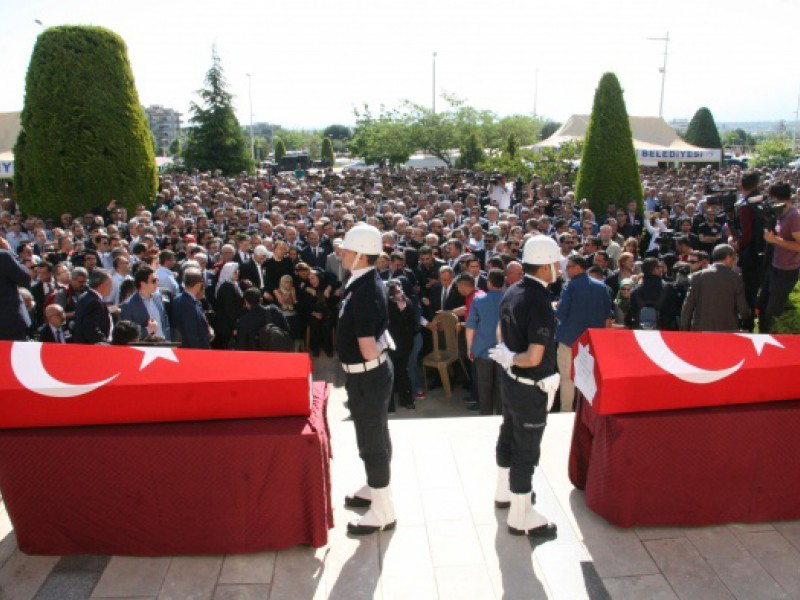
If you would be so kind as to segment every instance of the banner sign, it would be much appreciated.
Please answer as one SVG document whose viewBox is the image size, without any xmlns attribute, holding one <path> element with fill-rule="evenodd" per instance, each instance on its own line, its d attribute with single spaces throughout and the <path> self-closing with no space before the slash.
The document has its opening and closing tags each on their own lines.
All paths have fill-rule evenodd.
<svg viewBox="0 0 800 600">
<path fill-rule="evenodd" d="M 721 157 L 721 151 L 717 149 L 656 149 L 636 148 L 637 158 L 640 161 L 679 162 L 719 162 Z"/>
<path fill-rule="evenodd" d="M 4 161 L 0 161 L 0 178 L 13 178 L 14 174 L 14 161 Z"/>
</svg>

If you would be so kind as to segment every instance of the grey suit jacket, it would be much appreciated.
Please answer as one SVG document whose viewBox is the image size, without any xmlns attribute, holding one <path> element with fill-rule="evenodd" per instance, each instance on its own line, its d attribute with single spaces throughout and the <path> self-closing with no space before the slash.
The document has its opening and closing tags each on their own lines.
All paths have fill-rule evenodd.
<svg viewBox="0 0 800 600">
<path fill-rule="evenodd" d="M 740 329 L 739 319 L 747 318 L 751 313 L 746 301 L 742 279 L 740 275 L 722 264 L 716 263 L 708 268 L 694 274 L 691 279 L 690 286 L 681 314 L 681 330 L 706 331 L 736 331 Z"/>
</svg>

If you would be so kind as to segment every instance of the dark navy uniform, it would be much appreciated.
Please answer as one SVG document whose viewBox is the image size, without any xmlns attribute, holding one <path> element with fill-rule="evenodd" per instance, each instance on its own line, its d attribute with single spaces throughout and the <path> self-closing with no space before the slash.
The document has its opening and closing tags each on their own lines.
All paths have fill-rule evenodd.
<svg viewBox="0 0 800 600">
<path fill-rule="evenodd" d="M 501 391 L 503 406 L 503 417 L 496 449 L 498 467 L 510 468 L 510 491 L 515 494 L 529 493 L 532 488 L 532 476 L 540 456 L 540 446 L 547 418 L 547 394 L 533 383 L 554 374 L 557 368 L 557 357 L 554 338 L 556 324 L 551 295 L 542 283 L 526 275 L 523 279 L 511 286 L 507 291 L 500 305 L 500 325 L 503 343 L 514 353 L 526 352 L 530 344 L 544 345 L 545 351 L 539 366 L 528 368 L 515 366 L 501 375 Z"/>
<path fill-rule="evenodd" d="M 392 449 L 388 426 L 388 407 L 393 385 L 393 371 L 391 362 L 383 352 L 383 363 L 361 373 L 346 373 L 346 389 L 348 396 L 348 405 L 354 422 L 360 457 L 364 461 L 369 488 L 384 488 L 390 484 L 390 464 Z M 352 281 L 344 292 L 337 330 L 337 351 L 343 366 L 365 365 L 358 343 L 358 338 L 373 336 L 378 342 L 388 330 L 388 291 L 374 268 Z"/>
</svg>

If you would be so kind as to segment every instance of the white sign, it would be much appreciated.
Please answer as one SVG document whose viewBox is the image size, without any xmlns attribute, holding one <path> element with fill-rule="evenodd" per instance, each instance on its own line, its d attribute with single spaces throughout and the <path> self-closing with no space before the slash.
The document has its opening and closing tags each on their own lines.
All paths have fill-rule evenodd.
<svg viewBox="0 0 800 600">
<path fill-rule="evenodd" d="M 719 162 L 721 157 L 719 149 L 652 149 L 636 148 L 637 159 L 640 161 L 676 162 Z"/>
<path fill-rule="evenodd" d="M 0 178 L 13 178 L 14 174 L 14 161 L 0 161 Z"/>
<path fill-rule="evenodd" d="M 589 345 L 579 344 L 578 353 L 574 360 L 574 383 L 591 405 L 597 390 L 594 371 L 595 360 L 590 351 Z"/>
</svg>

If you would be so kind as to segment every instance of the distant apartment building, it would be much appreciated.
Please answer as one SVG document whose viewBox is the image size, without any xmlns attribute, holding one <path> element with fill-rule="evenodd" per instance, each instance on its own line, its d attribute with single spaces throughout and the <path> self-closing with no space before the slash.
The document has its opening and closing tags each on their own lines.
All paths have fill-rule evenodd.
<svg viewBox="0 0 800 600">
<path fill-rule="evenodd" d="M 181 114 L 175 110 L 170 108 L 166 108 L 160 105 L 152 105 L 144 109 L 148 119 L 149 126 L 155 141 L 155 146 L 157 155 L 162 156 L 167 155 L 170 145 L 180 136 L 181 128 Z"/>
</svg>

